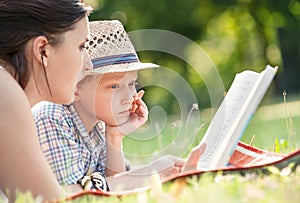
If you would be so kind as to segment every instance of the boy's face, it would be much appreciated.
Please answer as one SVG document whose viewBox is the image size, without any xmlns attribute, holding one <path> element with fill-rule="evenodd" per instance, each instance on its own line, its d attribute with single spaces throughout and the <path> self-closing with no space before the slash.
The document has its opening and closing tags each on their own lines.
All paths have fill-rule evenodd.
<svg viewBox="0 0 300 203">
<path fill-rule="evenodd" d="M 130 71 L 132 72 L 112 73 L 103 74 L 102 77 L 98 77 L 99 81 L 96 92 L 94 106 L 97 119 L 104 121 L 107 125 L 117 126 L 121 125 L 125 123 L 129 120 L 129 116 L 131 112 L 133 100 L 133 96 L 136 95 L 136 90 L 135 86 L 138 75 L 137 71 Z"/>
</svg>

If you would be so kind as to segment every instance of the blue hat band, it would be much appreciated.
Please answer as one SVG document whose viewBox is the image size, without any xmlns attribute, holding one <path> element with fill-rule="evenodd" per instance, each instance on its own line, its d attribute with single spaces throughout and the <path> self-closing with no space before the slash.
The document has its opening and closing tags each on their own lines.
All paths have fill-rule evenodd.
<svg viewBox="0 0 300 203">
<path fill-rule="evenodd" d="M 123 64 L 128 63 L 139 62 L 139 60 L 136 54 L 130 53 L 132 54 L 125 54 L 115 55 L 103 57 L 97 58 L 92 60 L 93 65 L 93 69 L 106 66 L 112 65 Z"/>
</svg>

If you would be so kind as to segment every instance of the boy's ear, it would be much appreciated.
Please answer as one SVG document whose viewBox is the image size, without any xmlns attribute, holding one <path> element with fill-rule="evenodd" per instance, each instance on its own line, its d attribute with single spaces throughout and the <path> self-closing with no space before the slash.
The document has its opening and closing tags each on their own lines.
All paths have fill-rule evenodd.
<svg viewBox="0 0 300 203">
<path fill-rule="evenodd" d="M 47 66 L 49 58 L 49 54 L 50 50 L 49 51 L 50 46 L 48 46 L 48 39 L 44 36 L 38 36 L 33 40 L 32 49 L 34 58 L 41 64 L 44 64 L 45 68 Z"/>
</svg>

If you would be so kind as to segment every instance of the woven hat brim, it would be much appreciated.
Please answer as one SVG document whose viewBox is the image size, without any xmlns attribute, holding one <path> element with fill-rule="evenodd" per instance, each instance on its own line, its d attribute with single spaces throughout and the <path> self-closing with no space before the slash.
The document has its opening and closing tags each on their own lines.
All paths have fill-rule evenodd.
<svg viewBox="0 0 300 203">
<path fill-rule="evenodd" d="M 154 68 L 158 68 L 159 66 L 155 64 L 151 63 L 147 63 L 135 62 L 133 63 L 128 63 L 111 65 L 102 67 L 96 68 L 89 70 L 85 71 L 85 75 L 103 74 L 108 73 L 126 72 L 139 70 L 143 69 Z"/>
</svg>

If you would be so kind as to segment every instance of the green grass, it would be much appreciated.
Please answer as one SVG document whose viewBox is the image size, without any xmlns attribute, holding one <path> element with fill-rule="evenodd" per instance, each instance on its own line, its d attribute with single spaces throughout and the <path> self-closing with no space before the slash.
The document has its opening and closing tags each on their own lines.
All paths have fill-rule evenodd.
<svg viewBox="0 0 300 203">
<path fill-rule="evenodd" d="M 292 104 L 296 106 L 286 113 L 284 111 L 284 104 L 280 104 L 275 106 L 268 106 L 259 108 L 256 114 L 254 114 L 253 118 L 246 129 L 241 139 L 243 142 L 249 143 L 254 134 L 255 136 L 254 146 L 258 147 L 265 150 L 274 151 L 275 143 L 276 139 L 278 139 L 280 143 L 284 143 L 288 146 L 282 146 L 279 152 L 284 153 L 289 152 L 293 150 L 299 146 L 300 140 L 300 124 L 300 118 L 299 113 L 300 103 L 298 102 Z M 289 106 L 288 103 L 286 106 Z"/>
<path fill-rule="evenodd" d="M 183 180 L 179 179 L 162 185 L 157 181 L 152 182 L 153 189 L 148 191 L 132 195 L 125 196 L 121 198 L 114 197 L 103 197 L 88 195 L 78 198 L 74 202 L 82 203 L 89 202 L 137 202 L 141 203 L 148 202 L 281 202 L 299 202 L 300 196 L 300 166 L 292 171 L 291 167 L 287 167 L 280 171 L 276 168 L 272 167 L 267 167 L 263 172 L 268 172 L 267 174 L 260 171 L 251 171 L 245 175 L 236 174 L 206 173 L 198 177 L 190 177 Z M 274 151 L 277 139 L 280 148 L 278 152 L 285 153 L 293 150 L 299 146 L 300 140 L 299 136 L 300 130 L 300 111 L 298 108 L 299 104 L 297 103 L 293 106 L 288 103 L 276 105 L 260 107 L 255 114 L 247 127 L 241 140 L 249 144 L 254 134 L 255 138 L 253 145 L 265 150 Z M 139 163 L 146 162 L 164 153 L 172 153 L 173 148 L 168 149 L 172 144 L 172 134 L 175 130 L 174 126 L 168 128 L 158 136 L 148 140 L 140 141 L 128 138 L 124 140 L 124 149 L 127 155 L 142 154 L 145 156 L 131 156 L 133 163 Z M 209 118 L 202 118 L 205 128 L 199 130 L 196 137 L 191 144 L 186 150 L 187 153 L 192 146 L 196 145 L 204 134 L 209 122 Z M 25 195 L 19 195 L 18 202 L 29 202 L 33 201 L 28 193 Z M 183 157 L 188 154 L 182 154 Z"/>
<path fill-rule="evenodd" d="M 273 151 L 275 150 L 276 140 L 277 139 L 281 147 L 275 152 L 287 153 L 300 146 L 300 135 L 296 134 L 300 132 L 300 111 L 300 101 L 297 101 L 286 104 L 282 103 L 266 106 L 259 107 L 255 114 L 254 114 L 240 140 L 249 144 L 255 135 L 253 146 L 266 150 Z M 125 137 L 124 142 L 124 150 L 127 157 L 131 160 L 133 164 L 144 164 L 162 155 L 171 154 L 185 158 L 188 154 L 191 148 L 199 143 L 207 128 L 211 119 L 211 115 L 205 109 L 201 114 L 200 121 L 205 127 L 199 130 L 196 136 L 194 138 L 191 134 L 178 136 L 178 131 L 182 126 L 178 124 L 172 127 L 172 123 L 166 124 L 167 127 L 159 134 L 150 139 L 146 139 L 142 140 L 138 139 L 133 139 L 129 137 Z M 181 150 L 182 154 L 177 152 Z M 189 130 L 190 134 L 193 130 Z M 293 137 L 289 136 L 291 133 Z"/>
<path fill-rule="evenodd" d="M 195 176 L 184 179 L 180 179 L 176 180 L 171 183 L 167 183 L 163 185 L 156 181 L 152 183 L 154 189 L 136 194 L 125 196 L 119 198 L 114 196 L 110 197 L 105 197 L 90 195 L 85 195 L 72 201 L 77 203 L 116 202 L 129 203 L 136 202 L 140 203 L 151 202 L 188 202 L 229 202 L 269 202 L 280 203 L 289 202 L 293 203 L 299 202 L 300 196 L 300 167 L 297 167 L 295 171 L 291 171 L 289 167 L 279 171 L 271 167 L 266 169 L 270 174 L 266 175 L 261 172 L 250 172 L 246 175 L 232 174 L 223 175 L 220 173 L 207 173 L 200 176 L 200 178 Z M 33 200 L 29 194 L 25 195 L 20 195 L 16 202 L 33 202 Z"/>
<path fill-rule="evenodd" d="M 275 139 L 277 138 L 282 141 L 287 141 L 289 138 L 286 131 L 285 120 L 286 119 L 275 119 L 277 120 L 263 121 L 257 120 L 253 120 L 248 127 L 245 132 L 241 140 L 245 142 L 249 143 L 253 135 L 255 135 L 255 139 L 254 144 L 255 146 L 266 150 L 273 151 L 274 151 Z M 293 123 L 300 123 L 300 117 L 296 117 L 294 118 L 293 119 Z M 299 143 L 300 139 L 300 135 L 299 137 L 296 133 L 294 140 L 295 139 L 296 143 Z M 293 146 L 290 147 L 293 149 L 296 147 L 293 141 L 290 141 L 289 144 Z M 298 125 L 295 129 L 294 128 L 295 132 L 300 132 L 300 125 Z M 280 152 L 288 152 L 289 150 L 288 149 L 284 150 Z"/>
<path fill-rule="evenodd" d="M 199 180 L 191 178 L 187 180 L 187 183 L 175 183 L 164 186 L 162 190 L 151 191 L 118 199 L 114 197 L 109 198 L 87 197 L 74 201 L 77 202 L 97 202 L 101 201 L 110 202 L 141 202 L 199 202 L 275 202 L 286 202 L 287 200 L 290 202 L 299 202 L 300 195 L 298 191 L 300 189 L 299 175 L 290 175 L 293 177 L 288 179 L 272 175 L 263 178 L 251 177 L 244 177 L 237 175 L 217 176 L 205 175 Z M 180 189 L 175 188 L 180 186 Z"/>
</svg>

